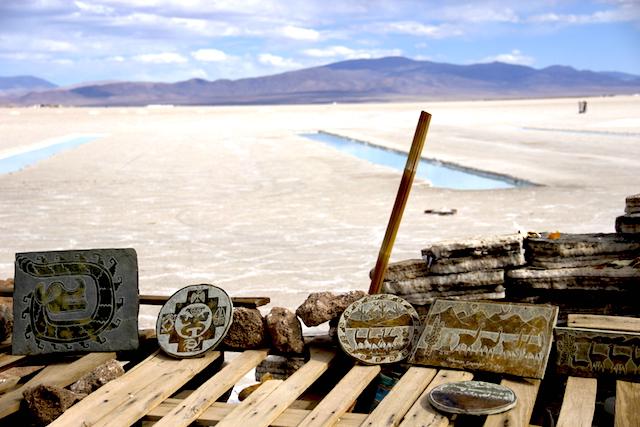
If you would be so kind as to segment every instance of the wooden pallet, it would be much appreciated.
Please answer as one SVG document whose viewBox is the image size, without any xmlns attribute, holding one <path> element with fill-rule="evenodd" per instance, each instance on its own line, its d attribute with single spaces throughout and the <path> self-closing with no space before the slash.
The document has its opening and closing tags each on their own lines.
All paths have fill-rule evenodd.
<svg viewBox="0 0 640 427">
<path fill-rule="evenodd" d="M 315 346 L 311 348 L 309 361 L 286 380 L 271 380 L 265 382 L 242 403 L 225 403 L 216 401 L 268 355 L 268 350 L 251 350 L 240 353 L 209 378 L 198 378 L 197 384 L 189 383 L 189 390 L 184 390 L 184 385 L 221 358 L 222 352 L 210 352 L 203 358 L 174 360 L 156 350 L 134 366 L 127 366 L 126 374 L 102 387 L 72 407 L 54 422 L 53 426 L 103 425 L 125 426 L 142 420 L 144 424 L 163 426 L 186 426 L 196 421 L 203 425 L 236 426 L 323 426 L 328 425 L 351 426 L 464 426 L 468 425 L 501 426 L 529 426 L 541 383 L 537 380 L 505 378 L 500 382 L 513 389 L 518 397 L 518 404 L 511 411 L 483 418 L 448 417 L 435 411 L 427 402 L 427 394 L 435 386 L 448 382 L 471 379 L 475 376 L 469 372 L 423 367 L 409 367 L 380 404 L 370 412 L 352 412 L 355 402 L 364 399 L 366 387 L 376 380 L 381 370 L 379 366 L 352 365 L 340 352 L 332 348 Z M 31 386 L 41 384 L 68 385 L 96 366 L 114 357 L 114 353 L 93 353 L 71 360 L 67 357 L 58 359 L 46 366 L 33 367 L 40 372 L 26 382 L 19 377 L 0 397 L 0 417 L 7 417 L 18 410 L 23 390 Z M 597 379 L 568 378 L 558 422 L 559 426 L 592 426 L 598 383 Z M 640 383 L 617 381 L 615 427 L 640 426 Z M 0 353 L 0 360 L 7 362 L 0 369 L 0 374 L 8 373 L 18 365 L 26 367 L 43 360 L 29 357 L 15 358 Z M 322 381 L 329 390 L 312 402 L 306 393 Z M 591 317 L 585 320 L 569 317 L 573 325 L 582 327 L 587 320 L 593 329 L 601 319 Z M 601 325 L 611 330 L 611 319 L 606 319 Z"/>
</svg>

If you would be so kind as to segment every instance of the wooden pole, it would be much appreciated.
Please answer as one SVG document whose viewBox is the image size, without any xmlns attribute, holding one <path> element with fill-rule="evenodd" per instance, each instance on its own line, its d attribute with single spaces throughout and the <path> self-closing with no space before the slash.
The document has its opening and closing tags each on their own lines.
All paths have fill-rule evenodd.
<svg viewBox="0 0 640 427">
<path fill-rule="evenodd" d="M 381 288 L 393 245 L 397 234 L 402 217 L 419 162 L 421 154 L 426 138 L 431 117 L 429 113 L 422 111 L 417 126 L 402 178 L 395 201 L 374 271 L 369 290 L 369 294 L 374 294 L 379 293 Z"/>
</svg>

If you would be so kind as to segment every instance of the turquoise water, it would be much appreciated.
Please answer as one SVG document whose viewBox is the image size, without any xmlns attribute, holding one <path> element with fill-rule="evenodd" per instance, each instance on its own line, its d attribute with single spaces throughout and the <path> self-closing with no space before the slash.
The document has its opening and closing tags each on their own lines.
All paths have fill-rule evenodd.
<svg viewBox="0 0 640 427">
<path fill-rule="evenodd" d="M 415 178 L 428 180 L 433 187 L 454 189 L 475 190 L 514 188 L 520 186 L 532 185 L 531 183 L 496 174 L 480 171 L 472 170 L 455 165 L 447 164 L 434 160 L 421 159 Z M 306 133 L 301 136 L 326 144 L 341 151 L 376 164 L 390 167 L 403 172 L 407 158 L 407 153 L 381 147 L 364 142 L 322 132 L 316 133 Z"/>
<path fill-rule="evenodd" d="M 17 154 L 6 158 L 0 159 L 0 174 L 4 174 L 18 171 L 26 167 L 37 163 L 38 162 L 51 157 L 57 153 L 71 149 L 99 138 L 97 135 L 88 135 L 86 136 L 80 136 L 64 139 L 57 143 L 52 145 Z"/>
</svg>

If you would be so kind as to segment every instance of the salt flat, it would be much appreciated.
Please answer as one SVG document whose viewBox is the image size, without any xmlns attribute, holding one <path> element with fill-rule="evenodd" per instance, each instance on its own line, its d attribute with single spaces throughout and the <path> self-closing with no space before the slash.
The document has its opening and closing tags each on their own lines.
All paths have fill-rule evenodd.
<svg viewBox="0 0 640 427">
<path fill-rule="evenodd" d="M 209 282 L 223 286 L 232 296 L 270 296 L 274 305 L 296 307 L 310 291 L 368 289 L 368 273 L 375 263 L 402 173 L 371 164 L 299 136 L 303 132 L 322 130 L 408 151 L 420 110 L 428 111 L 434 115 L 423 156 L 528 180 L 541 186 L 499 190 L 469 191 L 432 188 L 423 182 L 415 182 L 391 259 L 419 258 L 421 247 L 437 240 L 522 231 L 613 232 L 615 217 L 623 213 L 625 196 L 640 192 L 640 96 L 589 98 L 588 114 L 577 115 L 577 99 L 343 105 L 76 109 L 0 109 L 0 155 L 69 134 L 105 134 L 99 139 L 53 157 L 15 173 L 0 175 L 0 278 L 12 277 L 15 252 L 104 247 L 132 247 L 138 250 L 141 292 L 169 294 L 184 285 Z M 425 215 L 424 209 L 457 208 L 454 216 Z M 143 312 L 143 327 L 153 324 L 153 312 Z"/>
</svg>

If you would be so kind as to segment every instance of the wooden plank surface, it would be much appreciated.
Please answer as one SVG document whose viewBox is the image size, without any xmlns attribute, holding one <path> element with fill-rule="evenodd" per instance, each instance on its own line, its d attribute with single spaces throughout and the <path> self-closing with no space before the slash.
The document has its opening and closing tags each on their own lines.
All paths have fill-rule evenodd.
<svg viewBox="0 0 640 427">
<path fill-rule="evenodd" d="M 156 424 L 157 427 L 166 426 L 188 426 L 214 402 L 229 389 L 248 372 L 259 364 L 268 354 L 268 350 L 249 350 L 244 352 L 237 357 L 219 372 L 204 383 L 171 412 Z"/>
<path fill-rule="evenodd" d="M 234 415 L 233 419 L 224 418 L 217 426 L 221 427 L 245 426 L 258 427 L 262 426 L 265 427 L 269 425 L 311 385 L 323 373 L 327 370 L 331 361 L 335 356 L 335 352 L 321 349 L 312 348 L 310 360 L 286 380 L 275 390 L 264 399 L 259 402 L 253 407 L 245 411 Z"/>
<path fill-rule="evenodd" d="M 21 355 L 1 354 L 0 355 L 0 369 L 14 364 L 21 360 L 25 358 L 26 356 Z"/>
<path fill-rule="evenodd" d="M 453 382 L 470 380 L 473 378 L 473 374 L 464 371 L 440 370 L 433 380 L 430 382 L 424 391 L 409 410 L 404 419 L 400 425 L 408 427 L 416 426 L 444 427 L 449 425 L 449 418 L 435 410 L 428 401 L 428 394 L 434 388 L 442 384 Z"/>
<path fill-rule="evenodd" d="M 163 354 L 156 354 L 148 358 L 126 374 L 108 383 L 69 409 L 51 425 L 56 426 L 77 426 L 81 421 L 85 425 L 130 425 L 143 416 L 151 409 L 156 406 L 178 389 L 190 379 L 220 356 L 218 351 L 206 353 L 202 358 L 186 359 L 173 359 Z"/>
<path fill-rule="evenodd" d="M 618 380 L 616 384 L 615 422 L 615 427 L 640 427 L 640 383 L 635 383 Z"/>
<path fill-rule="evenodd" d="M 568 326 L 571 327 L 610 330 L 640 333 L 640 318 L 616 316 L 593 315 L 585 314 L 568 314 Z"/>
<path fill-rule="evenodd" d="M 269 380 L 259 385 L 261 386 L 252 393 L 243 401 L 234 407 L 232 411 L 225 415 L 222 419 L 226 418 L 230 420 L 233 420 L 245 413 L 249 413 L 261 401 L 269 395 L 285 381 L 281 380 Z"/>
<path fill-rule="evenodd" d="M 372 427 L 383 426 L 394 426 L 398 425 L 408 411 L 436 374 L 437 370 L 431 368 L 415 367 L 411 367 L 400 379 L 393 387 L 389 393 L 368 416 L 363 425 Z"/>
<path fill-rule="evenodd" d="M 298 426 L 308 427 L 317 426 L 317 427 L 334 425 L 341 416 L 351 407 L 358 397 L 373 379 L 377 376 L 380 371 L 380 366 L 354 366 L 324 398 L 319 403 L 303 421 Z"/>
<path fill-rule="evenodd" d="M 596 396 L 597 388 L 597 380 L 593 378 L 568 377 L 562 405 L 557 424 L 557 427 L 591 427 L 595 409 Z"/>
<path fill-rule="evenodd" d="M 115 358 L 115 353 L 90 353 L 73 362 L 66 364 L 53 364 L 48 366 L 21 387 L 7 393 L 0 397 L 0 418 L 3 418 L 15 412 L 19 409 L 23 391 L 28 388 L 43 384 L 53 385 L 65 387 L 75 382 L 81 377 L 107 361 Z"/>
<path fill-rule="evenodd" d="M 517 402 L 514 408 L 504 413 L 488 416 L 484 425 L 486 427 L 523 426 L 528 426 L 536 399 L 538 390 L 540 385 L 540 380 L 527 379 L 513 380 L 508 380 L 504 379 L 501 384 L 513 390 L 517 397 Z"/>
</svg>

